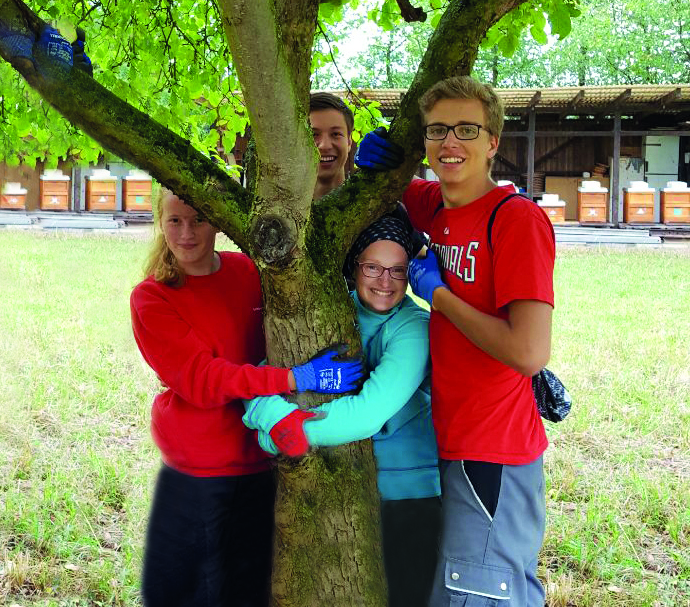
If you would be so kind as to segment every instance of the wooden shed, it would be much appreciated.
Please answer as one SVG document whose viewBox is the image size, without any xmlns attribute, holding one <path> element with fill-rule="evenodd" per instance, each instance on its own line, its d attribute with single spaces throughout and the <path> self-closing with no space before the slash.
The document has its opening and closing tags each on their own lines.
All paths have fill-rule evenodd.
<svg viewBox="0 0 690 607">
<path fill-rule="evenodd" d="M 659 190 L 666 181 L 690 181 L 690 84 L 672 85 L 588 86 L 533 89 L 495 89 L 505 105 L 506 122 L 493 172 L 495 179 L 508 179 L 523 187 L 531 197 L 546 191 L 559 194 L 567 203 L 566 219 L 576 219 L 577 186 L 585 173 L 609 189 L 609 218 L 612 225 L 618 226 L 622 220 L 622 190 L 630 180 L 637 179 L 653 182 L 657 189 L 655 221 L 659 221 Z M 360 89 L 356 93 L 364 99 L 378 101 L 384 116 L 393 117 L 405 89 Z M 347 91 L 335 91 L 341 97 L 351 97 Z"/>
</svg>

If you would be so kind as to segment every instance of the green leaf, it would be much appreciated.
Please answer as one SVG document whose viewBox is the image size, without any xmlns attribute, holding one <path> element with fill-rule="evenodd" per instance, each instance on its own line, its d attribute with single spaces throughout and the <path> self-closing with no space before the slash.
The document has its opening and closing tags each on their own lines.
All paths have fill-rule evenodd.
<svg viewBox="0 0 690 607">
<path fill-rule="evenodd" d="M 549 14 L 549 20 L 551 24 L 551 29 L 553 34 L 558 35 L 560 39 L 564 38 L 571 32 L 571 21 L 570 14 L 567 9 L 561 4 L 559 4 L 554 7 L 554 11 Z"/>
<path fill-rule="evenodd" d="M 538 27 L 543 30 L 546 25 L 546 17 L 544 13 L 540 10 L 534 10 L 531 15 L 534 25 Z"/>
<path fill-rule="evenodd" d="M 544 45 L 548 43 L 548 38 L 543 28 L 540 27 L 535 24 L 530 28 L 530 32 L 533 38 L 540 44 Z"/>
<path fill-rule="evenodd" d="M 330 3 L 322 3 L 319 7 L 319 18 L 321 19 L 330 20 L 332 17 L 336 7 Z"/>
<path fill-rule="evenodd" d="M 517 35 L 512 31 L 506 35 L 498 42 L 498 46 L 502 54 L 506 57 L 510 57 L 514 54 L 517 49 L 519 45 L 519 39 Z"/>
<path fill-rule="evenodd" d="M 203 140 L 202 144 L 205 149 L 211 148 L 215 148 L 220 138 L 217 130 L 212 128 Z"/>
<path fill-rule="evenodd" d="M 17 138 L 23 138 L 28 136 L 32 130 L 32 123 L 30 118 L 28 114 L 24 113 L 15 123 L 16 133 Z"/>
<path fill-rule="evenodd" d="M 430 21 L 430 25 L 435 29 L 438 25 L 442 17 L 442 13 L 438 12 L 434 14 Z"/>
</svg>

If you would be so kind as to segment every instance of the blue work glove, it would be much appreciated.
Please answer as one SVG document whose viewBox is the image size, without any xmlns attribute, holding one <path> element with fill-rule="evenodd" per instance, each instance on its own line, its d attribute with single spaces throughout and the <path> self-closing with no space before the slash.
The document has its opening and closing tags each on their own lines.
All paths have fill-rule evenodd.
<svg viewBox="0 0 690 607">
<path fill-rule="evenodd" d="M 43 75 L 54 69 L 69 70 L 73 64 L 73 52 L 72 47 L 68 41 L 62 37 L 56 29 L 45 25 L 37 41 L 34 56 L 38 60 L 39 72 Z"/>
<path fill-rule="evenodd" d="M 408 270 L 410 285 L 415 295 L 422 298 L 432 305 L 434 291 L 440 287 L 448 288 L 442 280 L 436 255 L 431 249 L 428 249 L 425 258 L 416 258 L 410 261 Z"/>
<path fill-rule="evenodd" d="M 77 38 L 71 45 L 73 53 L 73 63 L 74 67 L 83 71 L 90 76 L 93 76 L 93 68 L 92 63 L 85 51 L 85 31 L 81 28 L 77 28 Z"/>
<path fill-rule="evenodd" d="M 348 347 L 342 344 L 335 347 L 328 348 L 319 352 L 307 362 L 292 368 L 298 393 L 307 390 L 330 394 L 349 392 L 360 386 L 364 375 L 363 361 L 361 357 L 343 357 Z"/>
<path fill-rule="evenodd" d="M 358 167 L 381 171 L 389 170 L 397 168 L 401 165 L 404 159 L 404 150 L 398 145 L 388 140 L 388 134 L 385 127 L 379 127 L 371 132 L 366 134 L 360 142 L 354 158 L 354 162 Z"/>
<path fill-rule="evenodd" d="M 32 31 L 28 29 L 19 15 L 11 15 L 8 23 L 0 22 L 0 46 L 5 54 L 11 58 L 32 59 L 32 48 L 34 43 L 35 37 Z"/>
</svg>

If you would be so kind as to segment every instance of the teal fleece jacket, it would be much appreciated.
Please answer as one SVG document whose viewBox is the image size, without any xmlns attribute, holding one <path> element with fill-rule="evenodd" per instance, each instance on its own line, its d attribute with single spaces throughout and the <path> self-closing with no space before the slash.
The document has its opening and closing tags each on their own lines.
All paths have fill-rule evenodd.
<svg viewBox="0 0 690 607">
<path fill-rule="evenodd" d="M 437 448 L 431 418 L 429 375 L 430 369 L 428 334 L 429 313 L 418 306 L 407 294 L 400 304 L 385 314 L 376 313 L 364 307 L 353 292 L 362 341 L 371 373 L 358 395 L 341 397 L 314 410 L 326 413 L 326 418 L 304 423 L 304 430 L 310 445 L 317 447 L 334 446 L 371 437 L 377 463 L 379 491 L 383 500 L 426 498 L 440 495 Z M 247 410 L 243 419 L 247 427 L 258 430 L 259 442 L 264 451 L 275 454 L 279 453 L 268 433 L 273 426 L 298 407 L 277 396 L 255 398 L 244 402 Z"/>
</svg>

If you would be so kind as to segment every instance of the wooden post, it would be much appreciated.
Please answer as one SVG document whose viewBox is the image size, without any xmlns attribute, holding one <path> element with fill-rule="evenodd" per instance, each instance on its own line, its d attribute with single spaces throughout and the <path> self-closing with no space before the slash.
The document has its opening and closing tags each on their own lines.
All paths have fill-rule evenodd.
<svg viewBox="0 0 690 607">
<path fill-rule="evenodd" d="M 532 198 L 534 193 L 534 177 L 535 151 L 536 111 L 533 107 L 529 109 L 528 132 L 528 142 L 527 165 L 527 192 L 529 197 Z"/>
<path fill-rule="evenodd" d="M 614 227 L 619 227 L 619 207 L 620 203 L 619 196 L 619 178 L 620 156 L 621 124 L 621 115 L 618 111 L 614 116 L 613 143 L 613 155 L 611 171 L 610 191 L 611 221 Z"/>
</svg>

